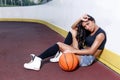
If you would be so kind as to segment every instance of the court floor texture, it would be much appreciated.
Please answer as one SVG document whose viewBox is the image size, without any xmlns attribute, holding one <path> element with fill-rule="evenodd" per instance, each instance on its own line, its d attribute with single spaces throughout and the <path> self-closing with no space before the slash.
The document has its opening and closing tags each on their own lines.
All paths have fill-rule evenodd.
<svg viewBox="0 0 120 80">
<path fill-rule="evenodd" d="M 38 23 L 30 22 L 26 22 L 8 21 L 1 21 L 0 24 L 0 79 L 3 80 L 120 80 L 120 75 L 115 72 L 103 64 L 99 61 L 96 61 L 93 65 L 86 67 L 80 67 L 77 69 L 71 72 L 67 72 L 63 71 L 59 66 L 58 63 L 51 63 L 49 62 L 49 58 L 45 59 L 42 63 L 42 66 L 40 70 L 39 71 L 27 70 L 23 68 L 23 64 L 30 61 L 30 54 L 33 53 L 37 55 L 41 54 L 43 51 L 55 43 L 59 41 L 63 42 L 64 41 L 64 37 L 61 36 L 61 35 L 47 27 L 46 25 Z"/>
</svg>

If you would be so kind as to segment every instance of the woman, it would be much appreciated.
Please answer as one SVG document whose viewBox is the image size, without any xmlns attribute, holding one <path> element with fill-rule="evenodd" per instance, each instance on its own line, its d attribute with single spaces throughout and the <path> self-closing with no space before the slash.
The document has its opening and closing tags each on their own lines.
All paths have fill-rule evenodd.
<svg viewBox="0 0 120 80">
<path fill-rule="evenodd" d="M 63 43 L 62 42 L 58 42 L 46 50 L 41 54 L 38 56 L 33 55 L 35 54 L 31 54 L 32 58 L 32 59 L 29 63 L 25 63 L 24 66 L 24 68 L 29 69 L 36 70 L 40 70 L 41 65 L 41 61 L 44 59 L 55 55 L 55 57 L 49 60 L 52 62 L 58 62 L 59 60 L 60 55 L 63 53 L 63 54 L 67 53 L 71 53 L 76 54 L 76 55 L 79 60 L 79 65 L 82 66 L 87 66 L 91 65 L 94 61 L 102 52 L 104 48 L 106 41 L 106 35 L 105 31 L 98 26 L 96 25 L 95 20 L 92 16 L 85 14 L 72 25 L 72 29 L 68 34 Z"/>
</svg>

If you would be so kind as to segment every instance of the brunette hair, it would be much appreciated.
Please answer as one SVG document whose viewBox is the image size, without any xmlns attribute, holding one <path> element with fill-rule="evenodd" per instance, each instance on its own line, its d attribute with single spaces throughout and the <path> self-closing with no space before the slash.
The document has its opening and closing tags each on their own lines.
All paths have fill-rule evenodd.
<svg viewBox="0 0 120 80">
<path fill-rule="evenodd" d="M 94 18 L 92 16 L 88 15 L 87 16 L 89 17 L 88 20 L 96 22 Z"/>
<path fill-rule="evenodd" d="M 84 21 L 80 21 L 77 25 L 78 28 L 77 33 L 76 40 L 77 38 L 78 43 L 78 47 L 79 49 L 83 49 L 86 44 L 85 43 L 85 39 L 89 34 L 90 36 L 90 31 L 86 30 L 82 25 L 82 22 Z M 87 16 L 89 17 L 88 20 L 96 22 L 95 21 L 95 20 L 92 16 L 88 15 Z"/>
</svg>

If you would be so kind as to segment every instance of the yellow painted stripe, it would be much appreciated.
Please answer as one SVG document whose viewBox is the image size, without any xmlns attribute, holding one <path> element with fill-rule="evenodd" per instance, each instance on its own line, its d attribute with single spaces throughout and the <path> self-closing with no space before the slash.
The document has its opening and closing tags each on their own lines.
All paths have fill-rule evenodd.
<svg viewBox="0 0 120 80">
<path fill-rule="evenodd" d="M 120 56 L 113 52 L 107 49 L 104 49 L 102 54 L 101 55 L 98 59 L 100 61 L 116 72 L 119 74 L 120 74 Z M 41 23 L 47 26 L 53 30 L 57 32 L 64 37 L 67 35 L 67 31 L 64 30 L 60 28 L 59 27 L 47 22 L 42 20 L 30 19 L 26 19 L 20 18 L 22 19 L 18 18 L 1 18 L 0 21 L 17 21 L 30 22 Z"/>
<path fill-rule="evenodd" d="M 107 49 L 104 49 L 101 55 L 98 59 L 102 62 L 113 70 L 120 74 L 120 55 L 118 55 L 115 53 Z"/>
</svg>

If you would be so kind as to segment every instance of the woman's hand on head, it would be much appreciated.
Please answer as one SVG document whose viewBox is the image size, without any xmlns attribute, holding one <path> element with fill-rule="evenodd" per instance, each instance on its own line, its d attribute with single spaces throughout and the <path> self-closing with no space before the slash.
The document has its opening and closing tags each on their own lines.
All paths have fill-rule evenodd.
<svg viewBox="0 0 120 80">
<path fill-rule="evenodd" d="M 82 21 L 88 21 L 88 17 L 89 18 L 87 14 L 84 14 L 81 18 Z"/>
<path fill-rule="evenodd" d="M 88 17 L 89 18 L 87 14 L 85 14 L 79 18 L 72 26 L 71 28 L 75 30 L 79 29 L 78 28 L 78 26 L 76 25 L 78 25 L 80 21 L 88 21 Z"/>
</svg>

